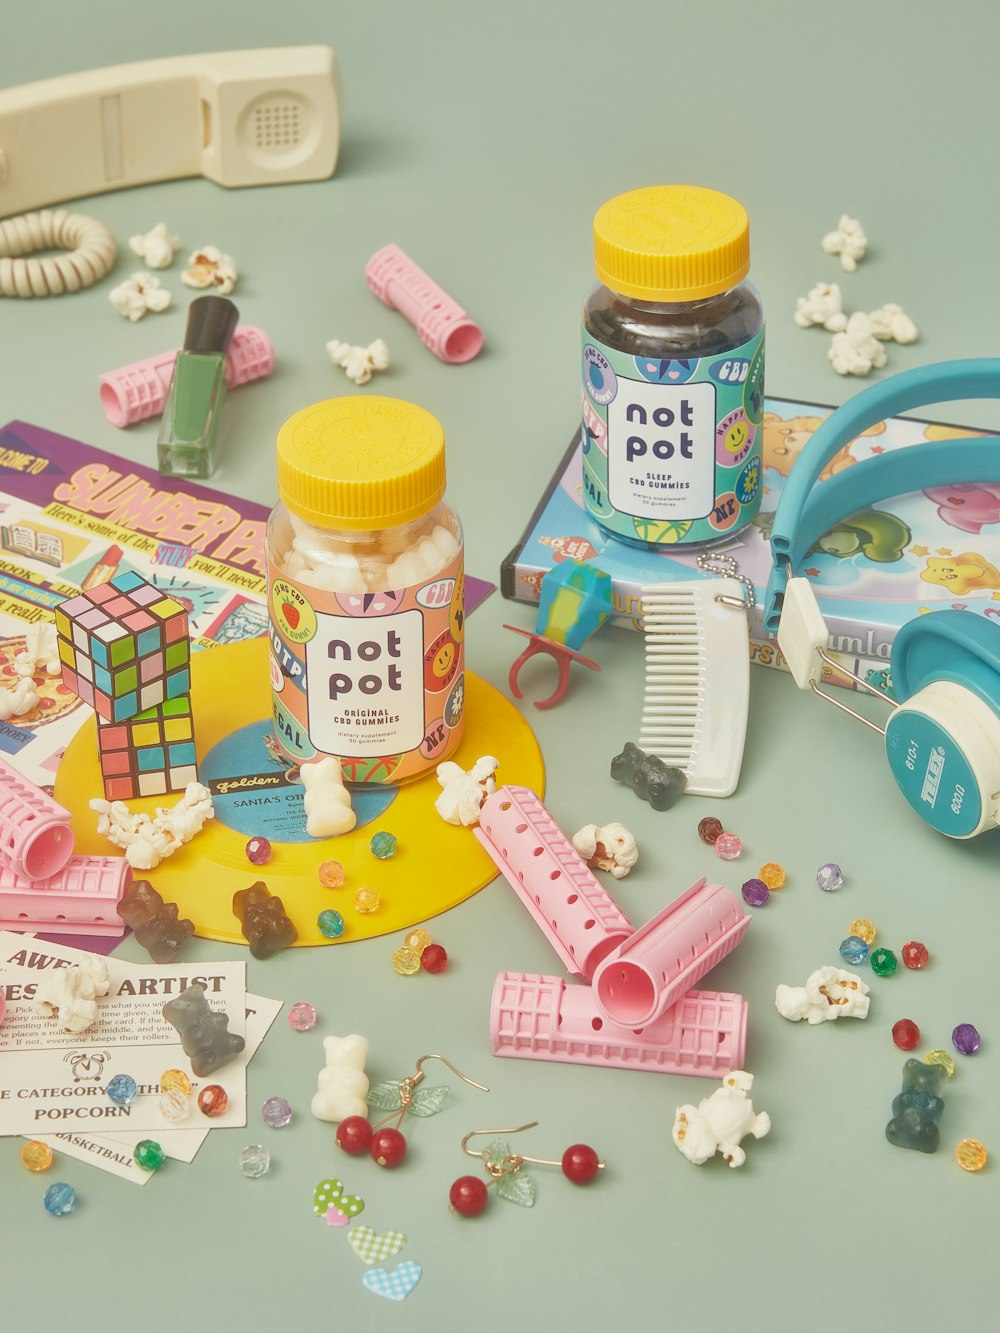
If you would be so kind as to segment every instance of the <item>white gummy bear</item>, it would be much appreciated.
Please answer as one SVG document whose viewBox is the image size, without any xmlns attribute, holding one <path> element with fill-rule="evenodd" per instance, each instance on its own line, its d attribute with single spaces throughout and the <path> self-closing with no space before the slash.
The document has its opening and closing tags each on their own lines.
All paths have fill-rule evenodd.
<svg viewBox="0 0 1000 1333">
<path fill-rule="evenodd" d="M 677 1108 L 672 1133 L 674 1144 L 694 1164 L 701 1165 L 718 1152 L 734 1168 L 742 1166 L 747 1156 L 739 1143 L 748 1134 L 758 1139 L 767 1135 L 771 1128 L 770 1116 L 763 1112 L 756 1113 L 748 1095 L 753 1083 L 753 1075 L 744 1071 L 732 1071 L 723 1078 L 722 1085 L 696 1106 L 687 1104 Z"/>
<path fill-rule="evenodd" d="M 344 785 L 340 761 L 333 756 L 322 760 L 303 763 L 298 770 L 305 789 L 304 806 L 307 819 L 306 828 L 309 836 L 320 838 L 340 835 L 353 829 L 356 824 L 356 816 L 351 804 L 349 793 Z"/>
<path fill-rule="evenodd" d="M 366 1098 L 370 1081 L 364 1071 L 369 1045 L 367 1038 L 356 1033 L 345 1037 L 327 1036 L 324 1040 L 325 1066 L 319 1073 L 317 1091 L 311 1102 L 311 1112 L 317 1119 L 338 1123 L 350 1115 L 368 1116 Z"/>
<path fill-rule="evenodd" d="M 462 770 L 458 764 L 448 761 L 439 764 L 436 770 L 437 778 L 442 790 L 435 802 L 435 808 L 441 817 L 450 824 L 468 827 L 478 824 L 480 810 L 487 797 L 496 791 L 495 775 L 500 762 L 492 756 L 485 756 L 478 759 L 468 772 Z"/>
<path fill-rule="evenodd" d="M 78 965 L 45 971 L 37 984 L 32 1003 L 46 1016 L 57 1018 L 63 1030 L 72 1033 L 83 1032 L 91 1026 L 97 1017 L 96 999 L 107 995 L 109 990 L 109 975 L 106 959 L 95 954 L 84 957 Z"/>
<path fill-rule="evenodd" d="M 806 1020 L 812 1025 L 845 1017 L 867 1018 L 870 1006 L 869 987 L 856 974 L 833 966 L 826 966 L 815 970 L 809 976 L 804 987 L 778 985 L 775 996 L 775 1006 L 781 1016 L 791 1021 Z"/>
<path fill-rule="evenodd" d="M 623 879 L 638 860 L 638 850 L 635 838 L 621 823 L 613 822 L 605 826 L 585 825 L 570 839 L 575 849 L 590 867 L 610 872 L 615 879 Z"/>
</svg>

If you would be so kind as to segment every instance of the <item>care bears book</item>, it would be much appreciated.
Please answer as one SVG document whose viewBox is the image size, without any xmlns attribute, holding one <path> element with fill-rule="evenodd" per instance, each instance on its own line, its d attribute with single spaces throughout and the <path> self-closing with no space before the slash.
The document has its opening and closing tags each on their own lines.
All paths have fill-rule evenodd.
<svg viewBox="0 0 1000 1333">
<path fill-rule="evenodd" d="M 884 675 L 894 635 L 905 622 L 928 611 L 954 608 L 1000 619 L 1000 454 L 996 482 L 937 487 L 889 499 L 841 521 L 816 543 L 801 571 L 811 580 L 830 631 L 830 649 L 848 669 L 873 679 Z M 613 576 L 616 624 L 640 631 L 639 589 L 647 584 L 711 577 L 696 567 L 698 552 L 673 545 L 654 550 L 627 545 L 606 536 L 583 510 L 582 440 L 578 430 L 520 540 L 501 566 L 501 591 L 507 599 L 537 603 L 541 578 L 555 564 L 568 558 L 592 561 Z M 750 613 L 751 656 L 761 664 L 783 666 L 783 658 L 763 628 L 761 604 L 771 565 L 770 528 L 786 476 L 813 434 L 834 409 L 791 400 L 768 398 L 762 424 L 763 497 L 760 512 L 748 526 L 709 548 L 712 554 L 730 556 L 755 589 L 758 604 Z M 895 417 L 870 429 L 838 452 L 821 475 L 824 479 L 877 454 L 955 436 L 990 436 L 991 432 Z"/>
</svg>

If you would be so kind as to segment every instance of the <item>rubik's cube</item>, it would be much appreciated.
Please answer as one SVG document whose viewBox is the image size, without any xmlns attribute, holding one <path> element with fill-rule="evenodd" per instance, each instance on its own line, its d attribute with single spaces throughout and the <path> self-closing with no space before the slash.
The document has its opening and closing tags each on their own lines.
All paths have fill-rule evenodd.
<svg viewBox="0 0 1000 1333">
<path fill-rule="evenodd" d="M 120 723 L 164 702 L 190 694 L 190 651 L 187 616 L 183 606 L 133 573 L 124 573 L 57 606 L 55 614 L 63 681 L 106 722 Z"/>
<path fill-rule="evenodd" d="M 121 723 L 106 722 L 98 718 L 98 737 L 100 764 L 104 778 L 105 797 L 109 800 L 128 800 L 138 796 L 158 795 L 183 790 L 189 782 L 197 781 L 196 754 L 190 696 L 183 695 L 143 711 Z"/>
<path fill-rule="evenodd" d="M 179 603 L 133 573 L 124 573 L 57 606 L 55 616 L 63 682 L 97 713 L 99 756 L 107 800 L 122 800 L 183 790 L 197 775 L 190 688 L 190 652 L 187 613 Z"/>
</svg>

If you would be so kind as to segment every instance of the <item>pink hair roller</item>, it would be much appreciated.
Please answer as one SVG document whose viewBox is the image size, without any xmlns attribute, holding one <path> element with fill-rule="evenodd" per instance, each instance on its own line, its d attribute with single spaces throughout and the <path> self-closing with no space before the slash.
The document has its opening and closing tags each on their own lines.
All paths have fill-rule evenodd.
<svg viewBox="0 0 1000 1333">
<path fill-rule="evenodd" d="M 106 417 L 113 426 L 123 428 L 161 415 L 180 348 L 167 352 L 101 375 L 99 379 L 101 404 Z M 266 332 L 254 326 L 239 326 L 234 332 L 225 363 L 226 387 L 233 389 L 268 376 L 275 365 L 274 348 Z"/>
<path fill-rule="evenodd" d="M 88 934 L 98 936 L 121 937 L 125 927 L 116 910 L 117 904 L 131 879 L 131 868 L 125 857 L 72 857 L 59 874 L 44 880 L 28 881 L 0 864 L 0 928 L 22 931 L 36 930 L 48 933 Z"/>
<path fill-rule="evenodd" d="M 453 299 L 395 244 L 389 244 L 374 254 L 366 265 L 365 276 L 370 289 L 389 308 L 398 310 L 416 329 L 421 340 L 443 362 L 457 364 L 472 360 L 480 351 L 484 341 L 481 329 Z"/>
<path fill-rule="evenodd" d="M 72 854 L 74 842 L 69 812 L 0 757 L 0 869 L 7 868 L 14 876 L 30 881 L 46 881 L 65 867 Z"/>
<path fill-rule="evenodd" d="M 622 943 L 621 947 L 599 964 L 592 979 L 595 1000 L 602 1013 L 610 1020 L 630 1028 L 645 1027 L 669 1010 L 685 993 L 739 944 L 751 922 L 735 895 L 719 885 L 708 884 L 704 877 Z"/>
<path fill-rule="evenodd" d="M 591 986 L 569 985 L 560 977 L 512 972 L 499 973 L 492 994 L 490 1024 L 491 1047 L 495 1056 L 520 1058 L 718 1078 L 745 1065 L 748 1003 L 741 995 L 695 990 L 687 991 L 673 1007 L 647 1027 L 636 1030 L 608 1022 L 598 1011 Z"/>
<path fill-rule="evenodd" d="M 590 981 L 598 965 L 633 934 L 634 929 L 570 843 L 534 792 L 519 786 L 503 786 L 484 801 L 475 834 L 538 925 L 570 974 Z"/>
</svg>

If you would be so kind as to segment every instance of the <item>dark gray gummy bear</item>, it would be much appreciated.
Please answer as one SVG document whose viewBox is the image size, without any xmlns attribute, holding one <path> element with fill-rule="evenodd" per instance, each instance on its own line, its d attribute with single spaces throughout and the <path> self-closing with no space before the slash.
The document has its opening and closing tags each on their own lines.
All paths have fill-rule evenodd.
<svg viewBox="0 0 1000 1333">
<path fill-rule="evenodd" d="M 637 796 L 646 801 L 656 810 L 668 810 L 686 789 L 686 776 L 682 770 L 668 766 L 660 758 L 642 751 L 632 742 L 626 742 L 622 751 L 612 759 L 610 770 L 611 777 L 630 786 Z"/>
</svg>

